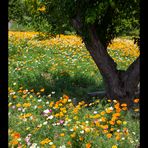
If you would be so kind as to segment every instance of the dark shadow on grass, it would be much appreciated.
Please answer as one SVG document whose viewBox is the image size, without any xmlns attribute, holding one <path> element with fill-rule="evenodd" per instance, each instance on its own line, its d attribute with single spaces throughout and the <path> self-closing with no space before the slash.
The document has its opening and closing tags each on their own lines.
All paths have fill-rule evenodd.
<svg viewBox="0 0 148 148">
<path fill-rule="evenodd" d="M 32 78 L 26 76 L 25 79 L 26 80 L 21 83 L 25 83 L 21 85 L 27 88 L 27 89 L 31 89 L 33 88 L 36 92 L 40 90 L 41 88 L 45 88 L 45 92 L 41 94 L 45 95 L 49 95 L 49 94 L 54 91 L 56 93 L 54 94 L 55 98 L 58 98 L 65 94 L 71 97 L 69 98 L 76 98 L 79 100 L 83 100 L 87 97 L 87 93 L 95 91 L 101 90 L 104 88 L 103 83 L 98 84 L 95 79 L 89 76 L 79 73 L 74 75 L 75 76 L 70 76 L 69 73 L 65 72 L 58 72 L 53 74 L 45 73 L 44 73 L 36 75 Z"/>
</svg>

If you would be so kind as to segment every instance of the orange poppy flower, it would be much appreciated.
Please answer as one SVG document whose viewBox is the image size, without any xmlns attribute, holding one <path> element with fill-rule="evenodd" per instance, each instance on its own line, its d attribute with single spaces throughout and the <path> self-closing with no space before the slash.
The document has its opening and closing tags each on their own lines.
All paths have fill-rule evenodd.
<svg viewBox="0 0 148 148">
<path fill-rule="evenodd" d="M 139 101 L 139 99 L 137 98 L 136 99 L 135 98 L 133 102 L 135 103 L 138 103 Z"/>
</svg>

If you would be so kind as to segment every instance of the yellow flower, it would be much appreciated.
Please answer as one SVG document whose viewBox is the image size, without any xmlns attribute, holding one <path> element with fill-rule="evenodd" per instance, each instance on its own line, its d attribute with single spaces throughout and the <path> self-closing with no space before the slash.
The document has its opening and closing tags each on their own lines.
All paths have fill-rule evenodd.
<svg viewBox="0 0 148 148">
<path fill-rule="evenodd" d="M 106 133 L 108 133 L 108 130 L 103 130 L 104 135 Z"/>
<path fill-rule="evenodd" d="M 60 134 L 61 138 L 62 137 L 66 135 L 63 133 Z"/>
<path fill-rule="evenodd" d="M 101 127 L 105 130 L 109 129 L 108 128 L 108 125 L 102 125 Z"/>
<path fill-rule="evenodd" d="M 127 104 L 124 103 L 120 105 L 123 107 L 127 107 Z"/>
<path fill-rule="evenodd" d="M 63 106 L 63 104 L 61 103 L 59 103 L 59 106 Z"/>
<path fill-rule="evenodd" d="M 50 141 L 51 143 L 51 140 L 47 138 L 40 142 L 41 145 L 48 144 Z"/>
<path fill-rule="evenodd" d="M 24 88 L 22 87 L 18 88 L 21 90 Z"/>
<path fill-rule="evenodd" d="M 39 108 L 43 108 L 43 106 L 39 105 L 40 106 L 36 106 Z"/>
<path fill-rule="evenodd" d="M 106 118 L 105 117 L 101 117 L 102 122 L 105 122 L 106 120 Z"/>
<path fill-rule="evenodd" d="M 116 122 L 111 120 L 108 122 L 112 125 L 116 124 L 114 123 Z"/>
<path fill-rule="evenodd" d="M 18 97 L 15 95 L 11 98 L 16 99 Z"/>
<path fill-rule="evenodd" d="M 133 110 L 136 112 L 139 112 L 139 108 L 137 108 Z"/>
<path fill-rule="evenodd" d="M 30 98 L 33 98 L 32 94 L 31 96 L 30 94 Z"/>
<path fill-rule="evenodd" d="M 37 92 L 36 95 L 40 95 L 40 92 Z"/>
<path fill-rule="evenodd" d="M 23 95 L 22 97 L 23 99 L 27 97 L 27 95 Z"/>
<path fill-rule="evenodd" d="M 70 99 L 69 98 L 69 96 L 65 95 L 63 95 L 63 98 L 66 100 Z"/>
<path fill-rule="evenodd" d="M 43 7 L 37 9 L 40 10 L 38 11 L 45 12 L 46 9 L 44 5 Z"/>
<path fill-rule="evenodd" d="M 21 115 L 20 118 L 27 118 L 33 115 L 30 113 L 26 113 L 28 114 Z"/>
<path fill-rule="evenodd" d="M 41 91 L 39 92 L 44 92 L 46 90 L 43 88 L 39 90 Z"/>
<path fill-rule="evenodd" d="M 122 121 L 120 120 L 118 120 L 116 121 L 118 125 L 122 124 Z"/>
<path fill-rule="evenodd" d="M 119 117 L 120 115 L 120 113 L 115 113 L 111 116 L 115 117 Z"/>
<path fill-rule="evenodd" d="M 90 118 L 92 118 L 96 119 L 100 117 L 100 114 L 97 114 L 93 116 L 90 116 Z"/>
<path fill-rule="evenodd" d="M 123 121 L 123 124 L 126 125 L 128 123 L 125 121 Z"/>
<path fill-rule="evenodd" d="M 56 148 L 56 145 L 53 144 L 51 147 L 52 148 Z"/>
<path fill-rule="evenodd" d="M 13 146 L 18 144 L 18 141 L 16 139 L 12 139 L 14 140 L 10 141 L 10 144 L 13 145 Z"/>
<path fill-rule="evenodd" d="M 105 113 L 105 111 L 103 111 L 102 110 L 101 115 L 104 115 Z"/>
<path fill-rule="evenodd" d="M 86 148 L 90 148 L 91 146 L 90 142 L 89 144 L 88 142 L 85 146 Z"/>
<path fill-rule="evenodd" d="M 88 127 L 87 127 L 84 129 L 86 133 L 90 132 L 90 128 Z"/>
<path fill-rule="evenodd" d="M 82 141 L 85 139 L 82 137 L 80 137 L 79 140 Z"/>
<path fill-rule="evenodd" d="M 125 107 L 122 107 L 122 110 L 127 110 L 129 108 Z"/>
<path fill-rule="evenodd" d="M 15 106 L 19 108 L 20 106 L 21 108 L 21 104 L 19 103 Z"/>
<path fill-rule="evenodd" d="M 23 107 L 30 107 L 32 105 L 29 103 L 25 103 L 24 102 Z"/>
<path fill-rule="evenodd" d="M 109 132 L 106 136 L 108 137 L 106 138 L 111 138 L 112 136 L 111 132 L 110 134 Z"/>
<path fill-rule="evenodd" d="M 109 113 L 108 114 L 112 112 L 113 110 L 111 108 L 107 108 L 105 111 L 107 112 L 105 113 Z"/>
<path fill-rule="evenodd" d="M 34 92 L 34 89 L 31 89 L 30 92 Z"/>
<path fill-rule="evenodd" d="M 61 117 L 65 116 L 64 115 L 63 112 L 60 112 L 59 115 Z"/>
<path fill-rule="evenodd" d="M 84 146 L 87 148 L 91 148 L 91 144 L 89 143 L 88 143 Z"/>
<path fill-rule="evenodd" d="M 119 103 L 118 103 L 114 105 L 114 108 L 119 109 L 120 105 Z"/>
<path fill-rule="evenodd" d="M 49 107 L 53 107 L 54 103 L 53 100 L 51 103 L 50 101 Z"/>
<path fill-rule="evenodd" d="M 73 139 L 76 135 L 75 131 L 74 133 L 70 135 Z"/>
<path fill-rule="evenodd" d="M 78 120 L 78 116 L 74 116 L 73 119 Z"/>
<path fill-rule="evenodd" d="M 64 113 L 66 113 L 66 108 L 64 107 L 65 108 L 60 108 L 60 112 L 61 111 Z"/>
<path fill-rule="evenodd" d="M 54 115 L 56 116 L 54 117 L 59 117 L 61 115 L 58 113 Z"/>
<path fill-rule="evenodd" d="M 112 148 L 119 148 L 115 145 L 113 145 Z"/>
<path fill-rule="evenodd" d="M 138 103 L 139 101 L 138 97 L 136 100 L 135 98 L 133 102 L 135 103 Z"/>
<path fill-rule="evenodd" d="M 69 141 L 66 143 L 69 145 L 73 144 Z"/>
</svg>

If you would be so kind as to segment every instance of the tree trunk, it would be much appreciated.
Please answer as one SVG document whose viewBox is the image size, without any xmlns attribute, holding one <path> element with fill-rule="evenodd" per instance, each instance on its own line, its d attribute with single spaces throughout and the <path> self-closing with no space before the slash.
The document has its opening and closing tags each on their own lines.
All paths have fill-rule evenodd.
<svg viewBox="0 0 148 148">
<path fill-rule="evenodd" d="M 140 57 L 137 58 L 129 67 L 126 71 L 117 70 L 117 65 L 110 56 L 107 51 L 102 44 L 97 34 L 96 33 L 96 27 L 93 25 L 91 25 L 88 29 L 88 35 L 90 39 L 89 41 L 85 39 L 85 37 L 81 32 L 82 28 L 82 24 L 80 24 L 80 22 L 78 19 L 78 18 L 73 20 L 73 25 L 81 36 L 84 42 L 86 47 L 94 61 L 98 68 L 101 74 L 106 85 L 106 90 L 107 96 L 108 98 L 113 100 L 113 99 L 117 100 L 122 103 L 127 103 L 129 106 L 131 101 L 132 100 L 138 85 L 140 78 L 140 70 L 139 65 Z"/>
</svg>

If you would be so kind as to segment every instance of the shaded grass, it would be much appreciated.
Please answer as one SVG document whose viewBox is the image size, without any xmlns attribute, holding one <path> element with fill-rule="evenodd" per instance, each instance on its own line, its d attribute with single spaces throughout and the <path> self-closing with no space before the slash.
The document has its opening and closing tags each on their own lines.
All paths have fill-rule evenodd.
<svg viewBox="0 0 148 148">
<path fill-rule="evenodd" d="M 64 93 L 73 97 L 81 98 L 86 97 L 87 93 L 91 91 L 95 91 L 104 89 L 104 85 L 102 79 L 102 77 L 87 52 L 82 49 L 82 53 L 77 54 L 70 49 L 66 48 L 64 52 L 60 51 L 58 47 L 54 47 L 50 48 L 46 47 L 43 50 L 43 47 L 34 47 L 26 42 L 28 40 L 21 40 L 19 44 L 13 44 L 10 40 L 9 47 L 9 86 L 17 89 L 22 86 L 27 89 L 35 89 L 35 91 L 39 91 L 41 88 L 45 88 L 45 95 L 52 91 L 56 91 L 56 96 L 60 96 Z M 18 85 L 13 85 L 14 81 Z"/>
</svg>

